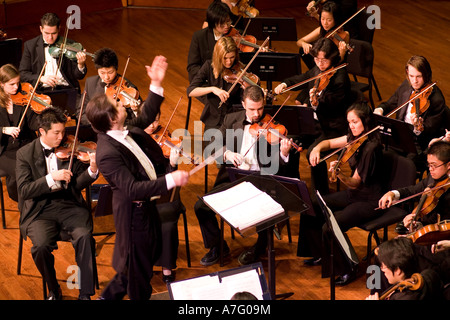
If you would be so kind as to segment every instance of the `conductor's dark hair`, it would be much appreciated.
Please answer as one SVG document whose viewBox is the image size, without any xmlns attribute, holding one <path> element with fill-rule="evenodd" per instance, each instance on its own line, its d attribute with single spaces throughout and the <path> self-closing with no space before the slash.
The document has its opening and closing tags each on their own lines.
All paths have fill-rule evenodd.
<svg viewBox="0 0 450 320">
<path fill-rule="evenodd" d="M 335 43 L 331 40 L 327 38 L 319 38 L 321 39 L 317 40 L 313 46 L 310 51 L 311 55 L 316 58 L 321 50 L 323 52 L 325 53 L 325 58 L 331 60 L 331 65 L 333 66 L 337 66 L 341 59 L 340 54 L 338 48 Z"/>
<path fill-rule="evenodd" d="M 206 21 L 208 24 L 208 28 L 212 29 L 217 25 L 224 24 L 227 20 L 231 19 L 231 13 L 230 9 L 227 4 L 226 4 L 219 0 L 219 1 L 216 0 L 211 3 L 207 9 L 206 14 Z"/>
<path fill-rule="evenodd" d="M 41 21 L 41 26 L 57 26 L 59 29 L 60 25 L 60 18 L 54 13 L 46 13 L 42 16 Z"/>
<path fill-rule="evenodd" d="M 113 49 L 107 48 L 101 48 L 95 52 L 93 61 L 96 69 L 114 67 L 117 71 L 118 67 L 118 59 L 117 55 Z"/>
<path fill-rule="evenodd" d="M 113 101 L 104 94 L 96 96 L 87 103 L 86 110 L 86 116 L 95 131 L 107 133 L 106 132 L 111 129 L 111 120 L 115 119 L 118 115 L 117 108 L 113 105 Z"/>
<path fill-rule="evenodd" d="M 56 124 L 61 123 L 65 124 L 67 122 L 67 118 L 63 111 L 61 109 L 54 107 L 48 107 L 41 112 L 38 118 L 39 124 L 39 128 L 42 128 L 46 132 L 51 129 L 52 124 Z"/>
</svg>

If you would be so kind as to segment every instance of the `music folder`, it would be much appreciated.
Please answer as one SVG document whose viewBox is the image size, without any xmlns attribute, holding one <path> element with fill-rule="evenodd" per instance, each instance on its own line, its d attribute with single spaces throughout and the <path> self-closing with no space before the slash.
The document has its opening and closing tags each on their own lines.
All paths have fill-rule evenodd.
<svg viewBox="0 0 450 320">
<path fill-rule="evenodd" d="M 211 273 L 183 280 L 173 282 L 168 285 L 169 293 L 171 300 L 230 300 L 235 293 L 242 292 L 248 292 L 252 294 L 259 300 L 271 300 L 271 296 L 268 287 L 262 263 L 258 262 L 253 264 L 231 269 Z"/>
</svg>

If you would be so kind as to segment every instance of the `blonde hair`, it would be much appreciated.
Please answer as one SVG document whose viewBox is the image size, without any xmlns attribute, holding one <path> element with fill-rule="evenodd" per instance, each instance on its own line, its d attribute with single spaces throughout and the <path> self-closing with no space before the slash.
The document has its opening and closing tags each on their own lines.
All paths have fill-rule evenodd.
<svg viewBox="0 0 450 320">
<path fill-rule="evenodd" d="M 16 78 L 16 77 L 20 76 L 19 72 L 15 66 L 11 64 L 4 64 L 0 69 L 0 82 L 1 84 L 5 84 L 12 79 Z M 8 103 L 10 98 L 8 94 L 6 94 L 2 86 L 0 86 L 0 106 L 4 108 L 6 108 L 7 103 Z"/>
<path fill-rule="evenodd" d="M 231 52 L 235 52 L 235 63 L 239 62 L 239 54 L 237 46 L 235 40 L 230 37 L 222 37 L 216 42 L 213 53 L 212 57 L 212 61 L 213 73 L 216 79 L 222 73 L 224 68 L 223 63 L 223 59 L 225 55 Z"/>
</svg>

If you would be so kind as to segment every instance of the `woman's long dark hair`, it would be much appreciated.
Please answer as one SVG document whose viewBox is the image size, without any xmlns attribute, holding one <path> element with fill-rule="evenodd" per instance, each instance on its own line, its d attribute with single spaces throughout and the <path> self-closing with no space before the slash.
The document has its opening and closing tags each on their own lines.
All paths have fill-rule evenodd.
<svg viewBox="0 0 450 320">
<path fill-rule="evenodd" d="M 363 134 L 375 128 L 376 124 L 374 119 L 372 110 L 366 101 L 357 101 L 350 106 L 347 110 L 347 114 L 352 111 L 360 118 L 364 126 L 364 130 Z M 380 141 L 378 130 L 368 135 L 369 140 L 376 140 Z M 356 139 L 349 128 L 349 141 Z"/>
</svg>

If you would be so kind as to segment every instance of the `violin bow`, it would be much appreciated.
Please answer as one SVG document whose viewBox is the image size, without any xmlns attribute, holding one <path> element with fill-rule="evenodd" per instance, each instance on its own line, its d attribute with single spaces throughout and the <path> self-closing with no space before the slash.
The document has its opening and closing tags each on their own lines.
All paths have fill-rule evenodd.
<svg viewBox="0 0 450 320">
<path fill-rule="evenodd" d="M 229 94 L 232 91 L 236 85 L 242 78 L 247 70 L 256 58 L 259 53 L 260 53 L 262 49 L 268 41 L 270 37 L 268 36 L 266 39 L 255 54 L 250 61 L 246 66 L 241 72 L 228 91 Z M 223 103 L 223 102 L 221 101 L 218 107 L 220 109 Z"/>
<path fill-rule="evenodd" d="M 319 74 L 308 79 L 293 85 L 284 89 L 279 93 L 282 94 L 286 92 L 296 88 L 311 81 L 318 79 L 321 77 L 333 72 L 334 72 L 348 65 L 348 63 L 344 63 L 336 67 L 320 73 Z"/>
<path fill-rule="evenodd" d="M 416 99 L 422 94 L 427 91 L 435 85 L 436 85 L 436 82 L 434 82 L 423 89 L 419 92 L 417 93 L 411 98 L 403 104 L 395 109 L 393 111 L 386 115 L 386 117 L 389 117 L 394 114 L 405 106 L 407 105 Z"/>
<path fill-rule="evenodd" d="M 337 153 L 347 148 L 355 143 L 366 136 L 379 129 L 383 126 L 379 125 L 362 135 L 356 139 L 349 142 L 342 147 L 329 154 L 323 158 L 319 160 L 319 163 L 328 159 Z"/>
<path fill-rule="evenodd" d="M 72 16 L 70 15 L 69 15 L 66 21 L 66 27 L 63 44 L 61 45 L 60 49 L 60 53 L 57 70 L 56 69 L 55 76 L 56 76 L 61 68 L 64 52 L 66 48 L 66 44 L 68 35 L 68 30 L 69 30 L 68 26 L 69 18 Z"/>
<path fill-rule="evenodd" d="M 431 188 L 427 188 L 423 191 L 412 195 L 400 200 L 394 201 L 392 202 L 391 206 L 399 204 L 414 198 L 420 196 L 424 194 L 427 194 L 433 191 L 437 190 L 446 186 L 450 185 L 450 182 L 445 183 L 445 184 Z M 377 210 L 383 209 L 380 207 L 378 207 L 374 209 Z"/>
<path fill-rule="evenodd" d="M 339 26 L 332 31 L 331 33 L 327 35 L 327 38 L 329 38 L 331 37 L 346 24 L 362 11 L 367 7 L 365 6 L 364 6 L 345 21 Z"/>
<path fill-rule="evenodd" d="M 158 145 L 161 142 L 162 138 L 166 132 L 173 117 L 181 101 L 182 97 L 183 96 L 181 96 L 178 101 L 170 117 L 168 122 L 163 131 L 160 137 L 157 142 L 158 142 Z"/>
<path fill-rule="evenodd" d="M 35 92 L 39 84 L 41 78 L 45 70 L 47 63 L 47 61 L 46 60 L 41 71 L 34 87 L 31 93 L 29 100 L 21 118 L 19 122 L 18 127 L 21 128 L 22 123 L 30 106 L 31 102 L 32 101 L 35 94 Z"/>
<path fill-rule="evenodd" d="M 118 87 L 116 92 L 115 95 L 116 103 L 118 98 L 125 76 L 125 72 L 126 74 L 127 69 L 130 59 L 130 55 L 129 53 L 124 69 L 121 79 L 121 80 Z"/>
<path fill-rule="evenodd" d="M 77 141 L 81 119 L 83 112 L 84 105 L 86 93 L 86 91 L 84 91 L 82 98 L 80 107 L 79 116 L 76 129 L 75 135 L 74 142 L 72 146 L 72 150 L 70 155 L 70 159 L 68 169 L 70 172 L 73 164 L 73 159 L 76 148 Z"/>
<path fill-rule="evenodd" d="M 283 103 L 278 109 L 275 114 L 271 117 L 270 121 L 267 122 L 263 128 L 262 131 L 268 131 L 267 129 L 269 126 L 273 121 L 275 117 L 286 103 L 289 99 L 291 95 L 289 95 Z M 256 139 L 244 154 L 243 157 L 245 157 L 251 149 L 252 149 L 259 139 L 261 135 L 262 134 L 258 134 Z"/>
<path fill-rule="evenodd" d="M 211 163 L 216 159 L 223 155 L 226 149 L 226 146 L 223 146 L 223 147 L 207 158 L 201 163 L 197 166 L 189 171 L 189 176 L 193 175 L 195 173 L 203 168 L 207 165 Z"/>
</svg>

